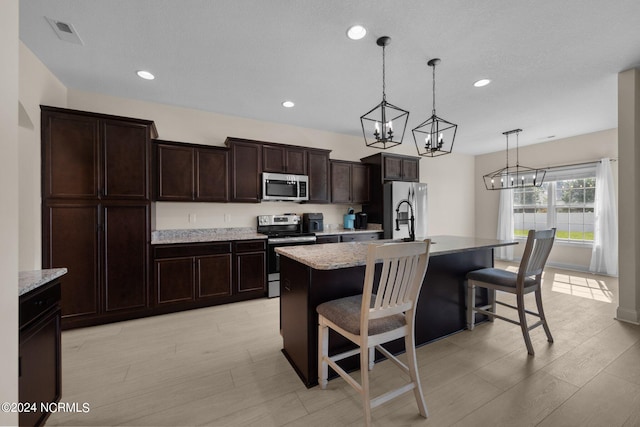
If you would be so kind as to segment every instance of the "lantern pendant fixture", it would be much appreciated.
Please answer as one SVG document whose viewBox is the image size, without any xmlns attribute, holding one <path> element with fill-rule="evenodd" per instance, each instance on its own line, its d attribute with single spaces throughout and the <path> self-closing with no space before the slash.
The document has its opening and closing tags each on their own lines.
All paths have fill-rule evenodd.
<svg viewBox="0 0 640 427">
<path fill-rule="evenodd" d="M 366 113 L 360 118 L 364 138 L 367 146 L 382 149 L 387 149 L 393 147 L 402 143 L 408 119 L 409 112 L 386 102 L 385 70 L 385 47 L 389 45 L 391 41 L 390 37 L 384 36 L 377 39 L 377 45 L 382 47 L 382 102 Z"/>
<path fill-rule="evenodd" d="M 432 68 L 432 85 L 433 101 L 432 116 L 412 130 L 417 151 L 420 156 L 429 157 L 435 157 L 451 153 L 457 130 L 457 125 L 441 118 L 436 115 L 435 98 L 435 67 L 442 61 L 438 58 L 433 58 L 426 63 Z"/>
<path fill-rule="evenodd" d="M 523 188 L 538 187 L 542 186 L 546 174 L 546 170 L 527 167 L 519 165 L 519 140 L 518 136 L 522 129 L 514 129 L 503 133 L 506 137 L 506 167 L 487 174 L 483 176 L 484 183 L 487 190 L 503 190 L 517 188 Z M 516 133 L 516 162 L 515 166 L 509 166 L 509 136 Z"/>
</svg>

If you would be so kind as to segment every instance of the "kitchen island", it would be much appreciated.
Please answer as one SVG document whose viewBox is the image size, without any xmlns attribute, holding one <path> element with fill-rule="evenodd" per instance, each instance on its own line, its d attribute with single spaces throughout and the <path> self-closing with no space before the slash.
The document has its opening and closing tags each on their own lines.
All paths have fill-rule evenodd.
<svg viewBox="0 0 640 427">
<path fill-rule="evenodd" d="M 280 320 L 284 354 L 307 387 L 317 386 L 317 318 L 316 307 L 323 302 L 362 293 L 368 242 L 350 242 L 276 248 L 281 256 L 281 281 Z M 417 345 L 422 345 L 462 330 L 466 327 L 465 310 L 465 276 L 469 271 L 493 266 L 494 248 L 518 243 L 511 241 L 452 236 L 432 236 L 431 254 L 427 271 L 418 301 L 415 332 Z M 330 333 L 330 355 L 339 352 L 352 344 L 336 334 Z M 404 352 L 404 345 L 401 339 L 386 347 L 394 353 Z M 357 357 L 344 360 L 346 369 L 358 369 Z M 477 299 L 480 304 L 488 300 L 486 290 L 478 289 Z"/>
</svg>

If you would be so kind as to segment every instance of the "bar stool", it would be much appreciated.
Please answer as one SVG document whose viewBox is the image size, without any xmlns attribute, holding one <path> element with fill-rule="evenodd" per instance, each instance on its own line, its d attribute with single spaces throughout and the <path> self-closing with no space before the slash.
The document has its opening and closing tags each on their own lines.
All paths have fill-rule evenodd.
<svg viewBox="0 0 640 427">
<path fill-rule="evenodd" d="M 362 395 L 366 426 L 371 424 L 371 409 L 413 389 L 420 414 L 426 418 L 427 410 L 421 386 L 417 367 L 414 330 L 416 301 L 419 295 L 428 264 L 430 239 L 423 242 L 371 244 L 368 247 L 363 294 L 322 303 L 317 307 L 319 332 L 318 365 L 319 384 L 323 389 L 327 387 L 328 365 L 334 370 Z M 403 370 L 411 378 L 409 383 L 372 399 L 370 396 L 368 371 L 373 368 L 375 348 Z M 358 345 L 357 349 L 332 356 L 328 354 L 329 328 Z M 338 366 L 337 361 L 360 353 L 361 384 Z M 381 344 L 404 337 L 408 362 L 407 366 L 381 346 Z M 378 282 L 374 283 L 375 269 L 376 263 L 382 261 L 382 271 Z"/>
<path fill-rule="evenodd" d="M 541 289 L 541 278 L 544 267 L 554 242 L 556 228 L 538 231 L 529 230 L 525 248 L 517 273 L 495 268 L 486 268 L 469 272 L 466 276 L 468 281 L 467 296 L 467 325 L 469 330 L 474 330 L 475 316 L 476 312 L 488 315 L 490 320 L 498 318 L 514 324 L 520 325 L 528 353 L 534 355 L 534 351 L 529 334 L 530 330 L 543 325 L 549 343 L 553 343 L 553 339 L 546 320 L 542 304 Z M 480 287 L 488 289 L 489 295 L 489 305 L 475 307 L 475 287 Z M 496 314 L 496 303 L 517 310 L 519 319 L 518 321 Z M 516 295 L 517 306 L 513 306 L 496 300 L 495 295 L 496 290 L 502 291 Z M 524 309 L 524 295 L 535 291 L 535 297 L 538 313 Z M 537 316 L 540 320 L 530 326 L 527 325 L 526 314 Z"/>
</svg>

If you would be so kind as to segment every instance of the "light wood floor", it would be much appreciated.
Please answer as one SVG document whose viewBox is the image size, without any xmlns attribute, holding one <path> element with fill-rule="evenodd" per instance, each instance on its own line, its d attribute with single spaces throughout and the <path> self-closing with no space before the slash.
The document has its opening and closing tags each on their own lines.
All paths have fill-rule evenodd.
<svg viewBox="0 0 640 427">
<path fill-rule="evenodd" d="M 362 425 L 361 403 L 355 391 L 339 378 L 330 382 L 327 390 L 305 388 L 281 353 L 282 342 L 279 333 L 278 299 L 265 299 L 63 332 L 63 402 L 90 403 L 89 413 L 55 413 L 49 419 L 46 425 L 128 425 L 299 426 Z M 616 279 L 547 268 L 544 279 L 544 302 L 555 343 L 549 346 L 541 328 L 532 331 L 536 357 L 528 357 L 519 327 L 502 321 L 481 324 L 472 332 L 464 331 L 418 349 L 420 373 L 430 418 L 421 418 L 411 392 L 372 411 L 374 425 L 475 426 L 640 426 L 640 327 L 613 320 L 618 299 Z M 372 372 L 372 393 L 402 379 L 395 365 L 381 361 Z"/>
</svg>

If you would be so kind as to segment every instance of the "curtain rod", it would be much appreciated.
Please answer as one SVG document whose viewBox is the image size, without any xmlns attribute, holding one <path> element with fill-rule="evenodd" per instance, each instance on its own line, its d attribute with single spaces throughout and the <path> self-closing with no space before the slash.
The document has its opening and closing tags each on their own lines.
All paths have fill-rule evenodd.
<svg viewBox="0 0 640 427">
<path fill-rule="evenodd" d="M 570 164 L 559 165 L 544 167 L 538 168 L 541 169 L 550 169 L 563 168 L 593 164 L 600 163 L 603 161 L 601 160 L 596 160 L 592 161 L 578 163 Z M 614 162 L 618 160 L 617 158 L 609 158 L 610 162 Z"/>
</svg>

